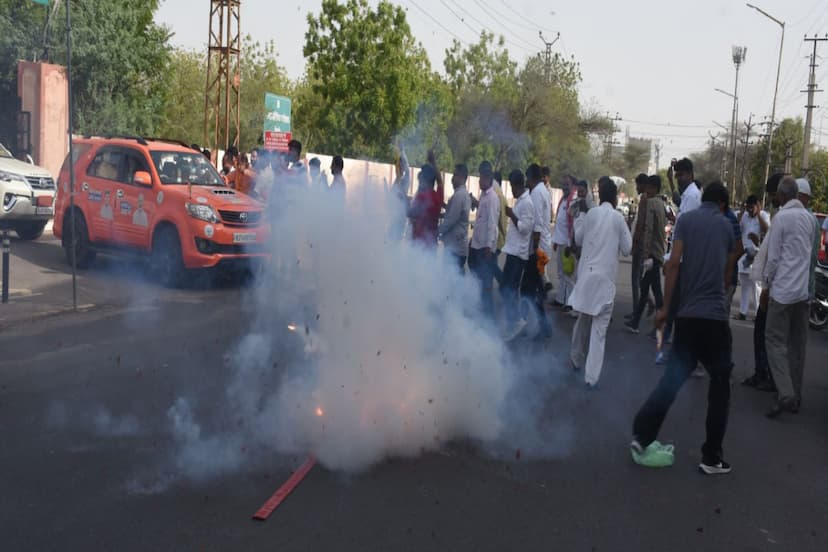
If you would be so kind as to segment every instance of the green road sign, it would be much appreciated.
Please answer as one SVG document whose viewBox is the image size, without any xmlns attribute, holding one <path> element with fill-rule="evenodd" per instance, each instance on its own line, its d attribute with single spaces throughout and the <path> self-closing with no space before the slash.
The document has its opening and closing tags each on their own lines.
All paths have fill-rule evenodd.
<svg viewBox="0 0 828 552">
<path fill-rule="evenodd" d="M 286 133 L 291 132 L 291 99 L 273 94 L 269 93 L 265 93 L 265 108 L 264 131 L 278 132 L 282 132 Z"/>
</svg>

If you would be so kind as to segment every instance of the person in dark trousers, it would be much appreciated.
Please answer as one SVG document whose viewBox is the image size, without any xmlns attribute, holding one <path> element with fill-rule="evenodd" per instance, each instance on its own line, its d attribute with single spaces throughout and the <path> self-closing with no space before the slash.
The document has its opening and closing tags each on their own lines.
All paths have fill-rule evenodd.
<svg viewBox="0 0 828 552">
<path fill-rule="evenodd" d="M 521 294 L 534 302 L 540 330 L 538 337 L 542 338 L 551 336 L 552 330 L 546 314 L 544 305 L 546 293 L 542 276 L 545 272 L 545 266 L 552 253 L 552 247 L 550 222 L 551 216 L 551 197 L 543 183 L 541 167 L 536 164 L 531 164 L 526 171 L 526 183 L 534 209 L 534 218 L 535 224 L 532 234 L 528 261 L 521 284 Z M 545 257 L 545 262 L 539 262 L 539 257 Z"/>
<path fill-rule="evenodd" d="M 665 238 L 666 208 L 659 196 L 662 184 L 659 175 L 648 176 L 644 186 L 645 196 L 642 200 L 643 210 L 639 207 L 638 218 L 639 224 L 643 219 L 641 241 L 639 245 L 643 272 L 638 302 L 634 306 L 633 317 L 624 325 L 634 333 L 638 333 L 640 321 L 646 307 L 651 288 L 654 297 L 656 309 L 661 309 L 663 305 L 663 299 L 661 281 L 661 272 L 666 244 Z"/>
<path fill-rule="evenodd" d="M 642 266 L 643 261 L 646 257 L 646 246 L 644 243 L 644 235 L 646 207 L 648 196 L 646 193 L 646 185 L 648 181 L 648 176 L 642 172 L 635 178 L 636 192 L 638 195 L 638 205 L 635 219 L 633 223 L 632 231 L 633 245 L 631 265 L 631 280 L 633 299 L 633 309 L 638 305 L 643 271 Z"/>
<path fill-rule="evenodd" d="M 636 415 L 633 426 L 634 439 L 630 446 L 633 459 L 637 464 L 649 467 L 662 467 L 672 465 L 674 458 L 673 446 L 660 444 L 656 439 L 662 424 L 678 392 L 700 360 L 710 375 L 706 424 L 706 440 L 702 448 L 702 459 L 698 469 L 704 474 L 727 474 L 732 467 L 724 461 L 722 446 L 729 413 L 732 342 L 725 299 L 727 285 L 731 280 L 736 261 L 735 238 L 731 224 L 722 213 L 720 205 L 727 201 L 727 189 L 717 181 L 706 188 L 702 197 L 702 206 L 681 216 L 674 231 L 673 252 L 666 266 L 666 282 L 665 305 L 669 305 L 674 293 L 679 292 L 679 307 L 676 319 L 673 349 L 663 375 L 657 386 Z M 664 306 L 657 314 L 657 325 L 664 325 L 669 307 Z M 676 290 L 676 283 L 680 276 L 680 290 Z"/>
<path fill-rule="evenodd" d="M 516 198 L 514 208 L 505 205 L 505 212 L 510 220 L 503 252 L 507 255 L 502 273 L 501 291 L 507 328 L 504 336 L 507 341 L 513 339 L 522 331 L 526 324 L 526 320 L 520 317 L 518 305 L 519 300 L 518 291 L 529 258 L 532 236 L 535 225 L 535 209 L 530 196 L 529 190 L 525 188 L 525 182 L 523 173 L 517 169 L 510 173 L 509 178 L 513 197 Z"/>
</svg>

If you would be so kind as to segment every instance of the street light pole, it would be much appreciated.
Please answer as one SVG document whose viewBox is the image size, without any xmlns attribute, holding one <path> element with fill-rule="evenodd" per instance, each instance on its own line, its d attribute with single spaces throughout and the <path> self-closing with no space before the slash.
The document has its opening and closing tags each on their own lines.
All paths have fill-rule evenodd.
<svg viewBox="0 0 828 552">
<path fill-rule="evenodd" d="M 779 25 L 782 31 L 780 40 L 776 79 L 773 100 L 771 118 L 768 133 L 768 139 L 766 160 L 763 185 L 766 186 L 768 180 L 771 160 L 773 139 L 774 135 L 775 114 L 781 66 L 785 32 L 785 22 L 779 20 L 753 4 L 746 3 L 747 7 L 754 9 Z"/>
<path fill-rule="evenodd" d="M 730 174 L 734 174 L 736 171 L 736 164 L 734 156 L 732 169 L 728 172 L 727 168 L 728 162 L 728 153 L 734 148 L 735 138 L 736 112 L 737 96 L 722 89 L 714 88 L 714 90 L 733 99 L 733 106 L 731 123 L 729 128 L 714 121 L 714 123 L 727 131 L 730 136 L 730 144 L 725 146 L 724 163 L 723 161 L 722 177 L 725 182 L 729 179 L 725 177 L 725 173 Z M 737 80 L 738 78 L 738 68 L 737 70 Z"/>
<path fill-rule="evenodd" d="M 737 180 L 736 170 L 737 164 L 737 147 L 738 115 L 738 94 L 739 72 L 741 64 L 745 61 L 747 47 L 732 46 L 732 58 L 736 69 L 733 106 L 733 126 L 732 149 L 733 168 L 732 172 L 731 193 L 731 197 L 735 199 Z"/>
<path fill-rule="evenodd" d="M 77 283 L 76 278 L 77 266 L 76 253 L 77 249 L 76 218 L 74 199 L 75 195 L 75 181 L 74 166 L 75 160 L 73 154 L 73 99 L 72 88 L 71 49 L 71 29 L 70 0 L 66 0 L 67 65 L 68 113 L 69 160 L 70 218 L 71 233 L 69 238 L 71 242 L 72 288 L 73 311 L 77 311 Z"/>
</svg>

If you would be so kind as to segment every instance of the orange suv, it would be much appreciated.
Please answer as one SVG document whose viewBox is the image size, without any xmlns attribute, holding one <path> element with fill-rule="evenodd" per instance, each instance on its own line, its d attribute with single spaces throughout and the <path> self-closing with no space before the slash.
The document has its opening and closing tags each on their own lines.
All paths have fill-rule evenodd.
<svg viewBox="0 0 828 552">
<path fill-rule="evenodd" d="M 213 268 L 252 268 L 269 258 L 267 243 L 271 234 L 263 204 L 253 198 L 228 188 L 217 171 L 203 155 L 180 142 L 137 137 L 86 137 L 74 140 L 72 169 L 75 174 L 75 257 L 78 268 L 88 267 L 94 260 L 97 252 L 138 253 L 149 258 L 152 270 L 165 285 L 183 284 L 188 269 Z M 69 182 L 69 156 L 60 171 L 55 208 L 54 233 L 62 242 L 67 258 L 71 262 L 72 249 Z"/>
</svg>

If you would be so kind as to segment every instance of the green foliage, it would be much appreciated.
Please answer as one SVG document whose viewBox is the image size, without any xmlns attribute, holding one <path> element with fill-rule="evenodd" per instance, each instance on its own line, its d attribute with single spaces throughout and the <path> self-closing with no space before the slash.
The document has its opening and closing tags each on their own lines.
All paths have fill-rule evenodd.
<svg viewBox="0 0 828 552">
<path fill-rule="evenodd" d="M 16 127 L 18 102 L 17 89 L 17 61 L 23 59 L 33 60 L 38 57 L 42 49 L 42 35 L 46 9 L 33 3 L 16 0 L 0 0 L 0 142 L 11 148 L 15 148 L 17 137 Z"/>
<path fill-rule="evenodd" d="M 786 118 L 779 123 L 774 136 L 771 154 L 770 175 L 779 172 L 784 172 L 787 155 L 790 154 L 791 174 L 800 175 L 804 135 L 804 126 L 801 118 Z M 749 191 L 761 196 L 764 191 L 765 182 L 763 182 L 768 144 L 767 138 L 763 138 L 756 148 L 749 174 Z"/>
<path fill-rule="evenodd" d="M 161 121 L 161 110 L 165 103 L 170 75 L 163 70 L 167 65 L 170 53 L 167 43 L 170 35 L 169 30 L 154 23 L 154 14 L 158 6 L 158 0 L 77 0 L 72 3 L 72 82 L 76 119 L 76 132 L 85 134 L 104 133 L 132 133 L 148 135 L 155 135 Z M 60 23 L 65 20 L 64 3 L 57 8 L 52 30 L 54 59 L 56 63 L 66 65 L 65 26 Z"/>
<path fill-rule="evenodd" d="M 324 151 L 355 157 L 391 158 L 394 138 L 398 132 L 412 123 L 430 73 L 428 59 L 423 49 L 414 39 L 402 8 L 383 0 L 373 10 L 366 0 L 349 0 L 340 4 L 337 0 L 323 0 L 320 15 L 309 14 L 303 51 L 308 63 L 307 76 L 314 97 L 305 97 L 297 109 L 297 116 L 319 132 L 312 142 Z"/>
<path fill-rule="evenodd" d="M 165 103 L 161 111 L 161 117 L 157 134 L 162 137 L 182 140 L 188 143 L 199 143 L 203 140 L 204 130 L 204 116 L 206 77 L 206 55 L 202 52 L 174 49 L 171 53 L 166 71 L 170 78 Z"/>
</svg>

